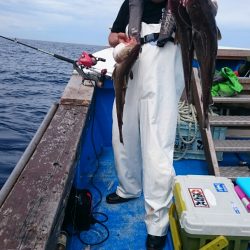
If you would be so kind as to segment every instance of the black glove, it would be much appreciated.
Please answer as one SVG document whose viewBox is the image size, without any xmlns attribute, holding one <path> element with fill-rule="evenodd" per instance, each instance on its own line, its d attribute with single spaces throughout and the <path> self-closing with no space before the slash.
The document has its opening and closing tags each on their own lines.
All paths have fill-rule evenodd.
<svg viewBox="0 0 250 250">
<path fill-rule="evenodd" d="M 143 11 L 143 0 L 129 0 L 129 18 L 128 33 L 129 37 L 133 37 L 136 38 L 137 42 L 140 43 L 141 24 L 142 17 Z"/>
<path fill-rule="evenodd" d="M 160 32 L 159 37 L 157 42 L 157 46 L 162 47 L 169 41 L 173 41 L 173 39 L 172 35 L 176 28 L 175 27 L 175 20 L 173 14 L 169 11 L 165 10 L 164 14 L 162 19 Z"/>
</svg>

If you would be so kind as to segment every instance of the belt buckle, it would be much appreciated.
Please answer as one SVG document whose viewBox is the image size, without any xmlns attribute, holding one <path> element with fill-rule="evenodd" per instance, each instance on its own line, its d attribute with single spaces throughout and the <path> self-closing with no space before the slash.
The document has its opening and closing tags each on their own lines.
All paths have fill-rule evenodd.
<svg viewBox="0 0 250 250">
<path fill-rule="evenodd" d="M 150 42 L 154 41 L 155 38 L 153 33 L 149 34 L 145 36 L 144 37 L 144 42 L 147 42 L 145 43 Z"/>
</svg>

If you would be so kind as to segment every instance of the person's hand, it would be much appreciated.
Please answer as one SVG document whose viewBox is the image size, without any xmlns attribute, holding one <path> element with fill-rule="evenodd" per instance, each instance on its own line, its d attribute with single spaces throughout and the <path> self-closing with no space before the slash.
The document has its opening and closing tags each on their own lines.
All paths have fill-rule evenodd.
<svg viewBox="0 0 250 250">
<path fill-rule="evenodd" d="M 129 38 L 125 33 L 119 32 L 121 33 L 111 32 L 108 39 L 110 46 L 114 47 L 120 43 L 126 43 L 129 39 Z"/>
<path fill-rule="evenodd" d="M 138 42 L 137 38 L 133 37 L 129 37 L 129 38 L 127 42 L 127 43 L 132 44 L 137 44 Z"/>
<path fill-rule="evenodd" d="M 114 47 L 120 43 L 129 44 L 134 44 L 139 43 L 135 37 L 130 37 L 126 35 L 127 34 L 121 32 L 119 33 L 115 33 L 111 32 L 109 36 L 109 42 L 110 46 Z"/>
<path fill-rule="evenodd" d="M 118 33 L 118 43 L 129 43 L 130 39 L 125 33 L 120 33 L 122 32 Z"/>
<path fill-rule="evenodd" d="M 118 33 L 118 37 L 119 43 L 130 44 L 137 44 L 138 42 L 136 38 L 132 36 L 130 37 L 128 36 L 124 33 Z"/>
</svg>

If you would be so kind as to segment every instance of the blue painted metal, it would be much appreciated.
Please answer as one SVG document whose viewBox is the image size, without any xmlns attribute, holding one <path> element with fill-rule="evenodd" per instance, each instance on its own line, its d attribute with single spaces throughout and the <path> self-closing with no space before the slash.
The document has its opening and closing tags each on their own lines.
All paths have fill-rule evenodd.
<svg viewBox="0 0 250 250">
<path fill-rule="evenodd" d="M 216 65 L 216 69 L 219 70 L 224 67 L 228 67 L 232 69 L 233 71 L 237 71 L 241 65 L 245 63 L 247 61 L 243 60 L 229 60 L 231 61 L 224 59 L 226 60 L 221 59 L 219 60 L 217 60 Z"/>
<path fill-rule="evenodd" d="M 145 250 L 146 230 L 144 220 L 144 206 L 143 197 L 132 200 L 128 203 L 113 205 L 107 204 L 105 200 L 106 195 L 115 190 L 118 183 L 114 167 L 113 151 L 111 147 L 104 147 L 99 160 L 99 169 L 94 180 L 94 184 L 101 190 L 102 194 L 101 201 L 102 199 L 101 205 L 96 210 L 96 212 L 101 212 L 107 214 L 109 218 L 105 225 L 110 229 L 110 235 L 108 240 L 103 244 L 91 247 L 91 249 L 110 250 Z M 86 241 L 94 243 L 100 240 L 106 236 L 106 231 L 101 226 L 94 224 L 89 231 L 81 232 L 81 238 Z M 77 235 L 71 237 L 68 243 L 68 250 L 82 250 L 84 245 L 80 241 Z M 88 183 L 86 186 L 91 192 L 93 196 L 94 204 L 100 199 L 99 195 L 91 184 L 89 180 L 96 168 L 89 172 L 87 177 Z M 173 249 L 172 240 L 169 232 L 165 248 L 165 250 L 169 250 Z"/>
<path fill-rule="evenodd" d="M 230 60 L 230 61 L 227 59 L 220 59 L 216 61 L 216 69 L 219 70 L 224 67 L 228 67 L 232 69 L 233 71 L 237 71 L 241 65 L 245 63 L 247 61 L 243 60 Z M 192 62 L 192 67 L 198 68 L 199 66 L 199 65 L 198 61 L 194 59 Z"/>
<path fill-rule="evenodd" d="M 94 206 L 101 199 L 101 204 L 96 210 L 96 212 L 102 212 L 108 215 L 109 219 L 105 224 L 110 230 L 110 235 L 108 240 L 103 244 L 91 247 L 91 249 L 104 249 L 115 250 L 132 249 L 141 250 L 145 249 L 146 231 L 144 220 L 144 206 L 143 197 L 134 200 L 124 204 L 116 205 L 110 205 L 105 202 L 106 195 L 115 190 L 118 183 L 115 171 L 111 138 L 112 122 L 112 108 L 114 97 L 114 91 L 109 81 L 103 89 L 96 89 L 90 112 L 87 119 L 86 128 L 82 136 L 82 140 L 80 156 L 75 177 L 74 186 L 77 188 L 86 188 L 90 190 L 93 196 Z M 94 224 L 90 231 L 81 233 L 81 238 L 85 241 L 89 241 L 96 242 L 105 237 L 106 231 L 99 224 Z M 67 250 L 82 250 L 84 246 L 80 241 L 76 234 L 69 239 Z M 165 249 L 173 249 L 171 234 L 169 233 Z M 101 198 L 92 184 L 92 177 L 97 170 L 93 181 L 94 185 L 98 187 L 102 194 Z"/>
<path fill-rule="evenodd" d="M 109 81 L 105 82 L 105 88 L 96 88 L 92 102 L 90 112 L 87 117 L 87 120 L 85 130 L 82 135 L 80 155 L 81 155 L 77 168 L 77 172 L 75 176 L 74 185 L 77 188 L 85 188 L 86 184 L 86 179 L 85 177 L 91 169 L 95 168 L 97 155 L 99 155 L 104 147 L 112 147 L 112 133 L 111 135 L 112 127 L 112 108 L 114 97 L 114 91 L 110 84 L 112 83 L 110 79 Z"/>
</svg>

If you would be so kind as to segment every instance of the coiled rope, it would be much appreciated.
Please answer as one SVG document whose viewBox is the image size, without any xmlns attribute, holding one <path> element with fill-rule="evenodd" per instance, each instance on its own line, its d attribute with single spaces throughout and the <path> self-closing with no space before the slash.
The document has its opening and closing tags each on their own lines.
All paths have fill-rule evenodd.
<svg viewBox="0 0 250 250">
<path fill-rule="evenodd" d="M 178 104 L 178 114 L 177 127 L 179 143 L 177 148 L 175 148 L 175 153 L 181 153 L 181 155 L 177 157 L 174 156 L 174 160 L 179 160 L 183 158 L 186 154 L 188 149 L 188 145 L 192 144 L 195 140 L 197 135 L 198 130 L 197 113 L 195 108 L 193 104 L 188 104 L 184 101 L 180 101 Z M 183 134 L 183 130 L 182 126 L 188 126 L 187 136 Z M 184 150 L 182 149 L 183 145 L 185 145 L 185 149 Z"/>
<path fill-rule="evenodd" d="M 190 104 L 189 104 L 185 101 L 179 101 L 178 106 L 178 116 L 177 125 L 178 145 L 175 149 L 175 153 L 180 154 L 181 152 L 181 155 L 177 157 L 178 156 L 174 155 L 174 160 L 179 160 L 183 158 L 186 154 L 190 145 L 197 139 L 197 134 L 199 131 L 198 127 L 197 114 L 196 110 L 194 105 Z M 212 116 L 217 116 L 218 114 L 213 111 L 211 107 L 209 107 L 209 114 Z M 188 125 L 188 130 L 186 129 L 187 127 Z M 184 149 L 183 151 L 183 147 L 184 145 Z"/>
</svg>

